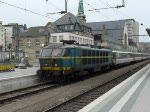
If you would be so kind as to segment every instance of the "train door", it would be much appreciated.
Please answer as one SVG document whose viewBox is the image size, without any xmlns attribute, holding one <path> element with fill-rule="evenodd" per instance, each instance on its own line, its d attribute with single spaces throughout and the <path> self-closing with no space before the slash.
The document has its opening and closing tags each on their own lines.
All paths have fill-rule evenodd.
<svg viewBox="0 0 150 112">
<path fill-rule="evenodd" d="M 117 56 L 116 57 L 116 52 L 112 52 L 113 56 L 112 59 L 113 57 L 113 64 L 116 65 L 117 64 L 116 60 Z"/>
<path fill-rule="evenodd" d="M 71 48 L 70 50 L 69 48 L 70 57 L 70 61 L 71 69 L 72 67 L 75 72 L 76 66 L 75 68 L 76 64 L 75 66 L 76 58 L 76 52 L 75 54 L 76 50 L 75 52 L 76 49 L 75 48 Z"/>
</svg>

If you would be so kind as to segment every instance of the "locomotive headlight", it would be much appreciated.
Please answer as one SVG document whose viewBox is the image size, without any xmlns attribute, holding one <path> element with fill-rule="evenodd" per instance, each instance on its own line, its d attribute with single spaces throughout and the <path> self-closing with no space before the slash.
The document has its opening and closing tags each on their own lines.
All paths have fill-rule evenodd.
<svg viewBox="0 0 150 112">
<path fill-rule="evenodd" d="M 47 64 L 44 65 L 47 66 Z"/>
<path fill-rule="evenodd" d="M 59 66 L 57 65 L 59 64 L 55 64 L 55 67 Z"/>
</svg>

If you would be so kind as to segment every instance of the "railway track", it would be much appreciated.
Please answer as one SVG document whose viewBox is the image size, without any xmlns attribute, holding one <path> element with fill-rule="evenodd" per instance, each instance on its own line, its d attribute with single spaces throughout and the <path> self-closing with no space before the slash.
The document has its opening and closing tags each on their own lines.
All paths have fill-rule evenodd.
<svg viewBox="0 0 150 112">
<path fill-rule="evenodd" d="M 5 103 L 9 103 L 11 102 L 19 99 L 25 97 L 35 94 L 42 92 L 47 90 L 56 88 L 60 86 L 61 85 L 50 83 L 52 82 L 43 82 L 45 83 L 41 83 L 30 87 L 20 89 L 13 91 L 7 92 L 0 94 L 0 106 L 5 105 Z"/>
<path fill-rule="evenodd" d="M 86 91 L 71 98 L 61 103 L 54 106 L 50 107 L 47 109 L 41 112 L 76 112 L 96 99 L 108 91 L 112 88 L 120 83 L 124 80 L 131 76 L 132 75 L 144 66 L 148 64 L 147 63 L 145 64 L 140 66 L 132 70 L 128 71 L 120 76 L 114 78 L 106 81 L 102 84 L 98 86 Z"/>
</svg>

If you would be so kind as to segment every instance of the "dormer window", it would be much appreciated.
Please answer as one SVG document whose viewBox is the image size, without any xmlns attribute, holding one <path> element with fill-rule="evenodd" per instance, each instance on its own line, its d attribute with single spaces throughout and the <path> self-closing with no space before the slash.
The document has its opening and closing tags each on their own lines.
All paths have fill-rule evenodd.
<svg viewBox="0 0 150 112">
<path fill-rule="evenodd" d="M 71 24 L 70 29 L 73 29 L 73 25 L 72 26 Z"/>
<path fill-rule="evenodd" d="M 67 25 L 65 25 L 65 29 L 68 29 Z"/>
<path fill-rule="evenodd" d="M 61 26 L 58 27 L 61 29 Z"/>
</svg>

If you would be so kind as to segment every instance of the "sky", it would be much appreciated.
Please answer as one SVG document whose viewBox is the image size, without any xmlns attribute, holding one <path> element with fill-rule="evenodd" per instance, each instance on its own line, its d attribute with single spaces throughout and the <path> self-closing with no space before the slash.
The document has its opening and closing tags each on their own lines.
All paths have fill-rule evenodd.
<svg viewBox="0 0 150 112">
<path fill-rule="evenodd" d="M 64 15 L 56 12 L 59 12 L 65 10 L 65 0 L 0 0 L 0 21 L 2 21 L 2 24 L 5 25 L 9 23 L 13 23 L 26 24 L 28 28 L 31 27 L 40 26 L 44 26 L 49 22 L 53 22 L 60 18 L 60 17 Z M 140 35 L 148 35 L 146 31 L 146 28 L 150 28 L 150 18 L 149 14 L 150 8 L 150 0 L 124 0 L 125 2 L 125 7 L 119 8 L 118 9 L 110 8 L 108 7 L 114 7 L 118 5 L 122 5 L 122 0 L 83 0 L 84 6 L 84 14 L 85 12 L 87 22 L 96 22 L 109 21 L 113 21 L 123 19 L 133 19 L 138 22 L 139 22 L 140 26 Z M 68 12 L 75 14 L 73 15 L 77 15 L 78 7 L 79 0 L 68 0 Z M 148 36 L 140 36 L 140 42 L 150 42 L 150 37 Z M 100 9 L 102 10 L 94 11 L 89 11 L 87 10 L 92 10 L 95 9 Z M 103 8 L 109 8 L 107 9 L 101 9 Z M 53 14 L 51 13 L 55 13 L 56 14 Z"/>
</svg>

